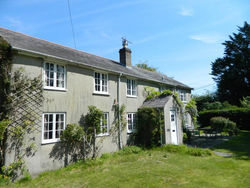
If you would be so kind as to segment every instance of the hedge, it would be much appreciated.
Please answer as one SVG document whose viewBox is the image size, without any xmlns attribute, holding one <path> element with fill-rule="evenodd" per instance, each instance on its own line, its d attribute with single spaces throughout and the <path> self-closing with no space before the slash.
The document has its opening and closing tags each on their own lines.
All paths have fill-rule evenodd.
<svg viewBox="0 0 250 188">
<path fill-rule="evenodd" d="M 213 117 L 221 116 L 227 118 L 228 118 L 232 121 L 234 121 L 237 125 L 237 127 L 243 130 L 250 130 L 250 109 L 248 108 L 235 108 L 231 109 L 215 110 L 207 110 L 199 112 L 199 114 L 198 121 L 201 127 L 209 126 L 210 123 L 210 119 Z"/>
</svg>

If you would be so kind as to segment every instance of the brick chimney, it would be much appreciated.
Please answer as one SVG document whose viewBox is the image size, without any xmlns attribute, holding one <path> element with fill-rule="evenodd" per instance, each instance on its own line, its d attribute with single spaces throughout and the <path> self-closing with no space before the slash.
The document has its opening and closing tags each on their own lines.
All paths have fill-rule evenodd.
<svg viewBox="0 0 250 188">
<path fill-rule="evenodd" d="M 131 61 L 131 51 L 128 47 L 127 49 L 128 42 L 127 40 L 123 38 L 122 44 L 123 46 L 123 48 L 119 50 L 120 58 L 120 64 L 122 64 L 122 65 L 127 67 L 127 66 L 131 67 L 132 66 Z"/>
</svg>

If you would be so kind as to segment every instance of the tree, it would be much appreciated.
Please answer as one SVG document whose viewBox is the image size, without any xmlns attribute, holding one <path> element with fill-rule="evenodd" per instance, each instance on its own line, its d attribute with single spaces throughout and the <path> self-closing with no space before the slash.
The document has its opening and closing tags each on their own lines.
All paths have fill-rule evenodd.
<svg viewBox="0 0 250 188">
<path fill-rule="evenodd" d="M 246 21 L 243 27 L 238 27 L 239 34 L 234 33 L 229 36 L 229 40 L 224 42 L 223 44 L 225 47 L 224 54 L 224 58 L 217 58 L 212 64 L 212 70 L 211 75 L 213 75 L 213 78 L 217 84 L 218 90 L 218 96 L 220 101 L 222 102 L 227 100 L 229 103 L 239 105 L 242 98 L 250 95 L 250 26 Z"/>
<path fill-rule="evenodd" d="M 153 72 L 156 72 L 157 69 L 153 67 L 151 67 L 145 62 L 137 64 L 136 65 L 137 67 L 143 69 Z"/>
</svg>

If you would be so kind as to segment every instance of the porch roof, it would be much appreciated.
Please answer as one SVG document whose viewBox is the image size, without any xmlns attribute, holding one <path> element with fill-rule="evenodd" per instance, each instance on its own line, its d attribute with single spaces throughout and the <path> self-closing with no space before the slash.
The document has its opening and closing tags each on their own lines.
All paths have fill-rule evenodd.
<svg viewBox="0 0 250 188">
<path fill-rule="evenodd" d="M 143 103 L 142 107 L 146 107 L 157 108 L 163 108 L 165 105 L 169 100 L 171 96 L 164 96 L 162 97 L 158 97 L 147 100 Z"/>
</svg>

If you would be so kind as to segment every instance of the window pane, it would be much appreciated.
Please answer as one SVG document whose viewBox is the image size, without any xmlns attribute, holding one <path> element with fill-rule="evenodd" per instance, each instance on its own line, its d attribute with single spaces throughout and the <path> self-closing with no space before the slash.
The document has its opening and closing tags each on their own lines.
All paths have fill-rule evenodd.
<svg viewBox="0 0 250 188">
<path fill-rule="evenodd" d="M 54 69 L 54 64 L 50 64 L 50 71 L 52 71 L 53 73 Z"/>
</svg>

